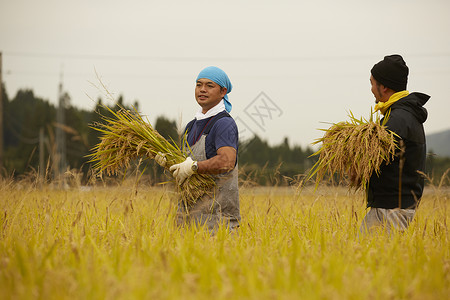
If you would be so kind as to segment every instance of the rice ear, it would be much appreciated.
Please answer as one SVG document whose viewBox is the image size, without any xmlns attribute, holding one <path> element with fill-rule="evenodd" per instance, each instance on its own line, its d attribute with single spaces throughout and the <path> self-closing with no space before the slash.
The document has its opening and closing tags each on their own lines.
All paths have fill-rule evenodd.
<svg viewBox="0 0 450 300">
<path fill-rule="evenodd" d="M 166 154 L 167 161 L 166 168 L 167 170 L 173 165 L 184 161 L 188 156 L 174 143 L 170 143 L 153 128 L 149 122 L 144 120 L 133 106 L 133 111 L 124 109 L 121 105 L 117 105 L 118 110 L 116 111 L 104 105 L 101 106 L 113 116 L 111 117 L 101 115 L 102 120 L 104 120 L 105 124 L 96 123 L 90 127 L 101 133 L 100 142 L 91 149 L 91 154 L 87 155 L 94 164 L 93 166 L 99 176 L 105 173 L 109 175 L 117 174 L 119 170 L 130 166 L 132 160 L 140 158 L 143 160 L 154 159 L 155 155 L 159 152 Z M 215 183 L 214 179 L 210 175 L 195 174 L 190 177 L 180 186 L 176 185 L 181 200 L 188 206 L 192 205 L 199 198 L 206 194 L 212 193 Z"/>
<path fill-rule="evenodd" d="M 366 119 L 361 118 L 357 119 L 350 110 L 349 115 L 349 121 L 336 123 L 324 130 L 325 132 L 322 138 L 316 140 L 315 144 L 322 143 L 321 148 L 311 156 L 319 155 L 319 159 L 310 170 L 307 177 L 309 179 L 316 175 L 316 188 L 326 175 L 330 177 L 337 173 L 342 178 L 347 178 L 350 170 L 354 176 L 358 179 L 359 184 L 355 187 L 350 181 L 350 188 L 361 189 L 365 189 L 373 173 L 379 174 L 380 167 L 383 162 L 388 163 L 394 158 L 396 149 L 398 148 L 396 140 L 398 136 L 394 133 L 386 129 L 385 123 L 388 116 L 384 117 L 383 124 L 380 124 L 380 117 L 378 113 L 371 112 L 370 118 Z"/>
</svg>

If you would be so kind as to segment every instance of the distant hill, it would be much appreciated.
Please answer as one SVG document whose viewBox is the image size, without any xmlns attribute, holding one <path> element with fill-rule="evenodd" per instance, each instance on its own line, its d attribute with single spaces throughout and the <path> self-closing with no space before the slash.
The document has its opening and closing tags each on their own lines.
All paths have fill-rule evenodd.
<svg viewBox="0 0 450 300">
<path fill-rule="evenodd" d="M 433 151 L 436 154 L 442 157 L 450 157 L 450 129 L 447 130 L 431 134 L 426 135 L 427 143 L 427 151 L 429 152 Z"/>
</svg>

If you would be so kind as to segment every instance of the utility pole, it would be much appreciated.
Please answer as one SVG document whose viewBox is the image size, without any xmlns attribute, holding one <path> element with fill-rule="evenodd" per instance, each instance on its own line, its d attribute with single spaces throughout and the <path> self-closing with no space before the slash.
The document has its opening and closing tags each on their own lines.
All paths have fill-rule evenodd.
<svg viewBox="0 0 450 300">
<path fill-rule="evenodd" d="M 66 105 L 67 97 L 63 91 L 63 76 L 61 72 L 61 77 L 58 90 L 58 104 L 57 115 L 56 138 L 56 169 L 55 167 L 56 176 L 59 180 L 60 175 L 65 171 L 66 165 L 66 146 L 64 126 L 65 126 L 65 109 Z"/>
<path fill-rule="evenodd" d="M 3 117 L 3 91 L 2 70 L 2 52 L 0 52 L 0 179 L 2 176 L 4 163 L 3 165 L 4 156 L 3 153 L 4 144 L 3 143 L 4 139 L 4 135 L 3 122 L 4 124 Z"/>
<path fill-rule="evenodd" d="M 45 140 L 44 133 L 44 129 L 42 126 L 39 131 L 39 182 L 41 185 L 44 181 L 44 168 L 45 170 L 44 161 L 44 138 Z"/>
</svg>

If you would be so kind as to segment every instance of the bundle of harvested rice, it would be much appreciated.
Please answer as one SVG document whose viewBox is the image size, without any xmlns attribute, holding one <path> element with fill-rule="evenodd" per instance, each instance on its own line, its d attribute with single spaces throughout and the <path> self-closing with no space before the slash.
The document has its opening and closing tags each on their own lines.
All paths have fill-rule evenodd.
<svg viewBox="0 0 450 300">
<path fill-rule="evenodd" d="M 318 160 L 309 172 L 308 180 L 316 174 L 316 188 L 327 173 L 330 177 L 336 173 L 342 178 L 349 178 L 349 187 L 357 190 L 360 188 L 365 189 L 370 178 L 373 172 L 379 174 L 380 167 L 384 161 L 387 165 L 393 158 L 397 147 L 396 134 L 388 130 L 385 125 L 389 115 L 384 118 L 383 123 L 380 123 L 380 115 L 376 114 L 375 121 L 373 111 L 369 120 L 355 118 L 351 112 L 349 113 L 350 121 L 341 122 L 333 125 L 327 129 L 321 129 L 326 132 L 323 137 L 316 140 L 313 144 L 322 143 L 321 148 L 311 156 L 320 155 Z"/>
<path fill-rule="evenodd" d="M 89 155 L 91 162 L 95 162 L 94 167 L 100 176 L 104 171 L 108 175 L 117 174 L 120 169 L 129 167 L 131 161 L 139 157 L 146 159 L 154 159 L 155 155 L 160 152 L 165 155 L 167 162 L 165 168 L 169 169 L 172 165 L 183 162 L 187 157 L 175 143 L 171 143 L 163 137 L 151 126 L 149 122 L 144 120 L 136 110 L 132 112 L 119 106 L 117 113 L 107 106 L 103 106 L 113 117 L 100 116 L 106 124 L 94 124 L 92 128 L 102 133 L 101 140 L 91 151 L 94 152 Z M 215 185 L 214 179 L 209 175 L 196 174 L 186 179 L 180 187 L 177 183 L 176 186 L 184 205 L 192 205 L 195 201 L 206 193 L 209 193 Z"/>
</svg>

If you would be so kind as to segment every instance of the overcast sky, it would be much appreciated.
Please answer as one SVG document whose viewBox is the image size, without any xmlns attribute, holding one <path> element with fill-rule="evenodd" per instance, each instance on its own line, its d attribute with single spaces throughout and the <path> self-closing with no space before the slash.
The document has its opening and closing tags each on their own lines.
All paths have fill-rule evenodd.
<svg viewBox="0 0 450 300">
<path fill-rule="evenodd" d="M 112 94 L 124 96 L 126 105 L 138 100 L 141 112 L 153 123 L 159 114 L 181 121 L 185 126 L 198 109 L 194 96 L 195 79 L 201 69 L 210 65 L 218 66 L 228 73 L 234 87 L 229 97 L 233 105 L 232 115 L 237 119 L 242 139 L 249 138 L 254 132 L 272 144 L 279 144 L 287 136 L 292 144 L 306 146 L 323 134 L 316 129 L 330 127 L 325 122 L 346 121 L 348 110 L 359 116 L 368 117 L 374 101 L 369 82 L 370 68 L 387 54 L 402 54 L 410 69 L 408 90 L 424 92 L 432 97 L 426 105 L 430 116 L 425 125 L 426 132 L 431 133 L 450 128 L 450 0 L 390 0 L 368 1 L 364 0 L 256 1 L 148 1 L 80 0 L 76 1 L 50 0 L 33 1 L 15 0 L 0 0 L 0 50 L 3 54 L 3 78 L 9 98 L 13 98 L 19 89 L 30 88 L 38 96 L 56 104 L 58 85 L 62 74 L 64 90 L 71 96 L 71 104 L 79 108 L 92 109 L 101 92 L 90 83 L 98 83 L 95 69 Z"/>
</svg>

